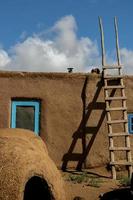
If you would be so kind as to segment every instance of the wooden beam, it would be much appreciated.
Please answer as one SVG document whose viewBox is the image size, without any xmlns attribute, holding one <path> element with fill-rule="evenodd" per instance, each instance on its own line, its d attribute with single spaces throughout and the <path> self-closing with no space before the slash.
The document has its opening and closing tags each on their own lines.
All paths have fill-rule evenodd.
<svg viewBox="0 0 133 200">
<path fill-rule="evenodd" d="M 114 21 L 115 30 L 116 42 L 116 49 L 117 57 L 117 61 L 118 65 L 121 65 L 120 56 L 119 42 L 118 31 L 117 19 L 115 16 Z"/>
<path fill-rule="evenodd" d="M 104 34 L 103 29 L 102 20 L 100 16 L 99 18 L 99 25 L 100 29 L 101 43 L 102 57 L 102 65 L 105 66 L 106 64 L 105 51 L 104 38 Z"/>
</svg>

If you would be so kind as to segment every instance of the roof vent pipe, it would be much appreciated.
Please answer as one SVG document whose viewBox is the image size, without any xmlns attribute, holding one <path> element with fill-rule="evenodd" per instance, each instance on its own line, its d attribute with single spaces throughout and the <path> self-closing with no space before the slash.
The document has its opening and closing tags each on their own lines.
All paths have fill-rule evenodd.
<svg viewBox="0 0 133 200">
<path fill-rule="evenodd" d="M 68 69 L 67 67 L 68 73 L 72 73 L 73 72 L 73 68 L 71 67 L 69 67 Z"/>
</svg>

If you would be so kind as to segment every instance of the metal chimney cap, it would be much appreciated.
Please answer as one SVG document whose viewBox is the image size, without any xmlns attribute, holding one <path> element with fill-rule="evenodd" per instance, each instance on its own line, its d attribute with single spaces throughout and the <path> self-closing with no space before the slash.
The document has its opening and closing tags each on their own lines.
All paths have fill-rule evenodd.
<svg viewBox="0 0 133 200">
<path fill-rule="evenodd" d="M 68 73 L 72 73 L 74 68 L 73 67 L 69 67 L 67 68 L 68 72 Z"/>
</svg>

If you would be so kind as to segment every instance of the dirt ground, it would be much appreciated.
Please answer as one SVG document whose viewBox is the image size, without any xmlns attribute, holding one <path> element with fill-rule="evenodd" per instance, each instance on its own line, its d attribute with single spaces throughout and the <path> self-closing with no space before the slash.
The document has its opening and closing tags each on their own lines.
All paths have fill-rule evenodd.
<svg viewBox="0 0 133 200">
<path fill-rule="evenodd" d="M 80 200 L 80 198 L 74 198 L 77 197 L 82 197 L 81 200 L 99 200 L 100 198 L 99 199 L 100 194 L 104 194 L 108 192 L 113 191 L 116 189 L 120 190 L 123 189 L 125 190 L 128 187 L 123 188 L 121 182 L 120 184 L 120 180 L 115 180 L 111 179 L 111 174 L 104 168 L 96 168 L 98 169 L 88 170 L 83 172 L 79 172 L 71 170 L 70 170 L 66 172 L 61 172 L 64 180 L 65 182 L 65 188 L 67 196 L 67 200 Z M 122 197 L 118 198 L 117 199 L 114 195 L 114 198 L 107 197 L 107 200 L 115 200 L 113 199 L 123 200 L 123 194 Z M 121 179 L 126 175 L 120 172 L 118 175 Z M 129 199 L 133 199 L 131 198 L 127 198 L 127 192 L 129 191 L 124 191 L 124 195 L 126 196 L 126 200 Z M 86 179 L 85 177 L 87 176 L 88 178 Z"/>
</svg>

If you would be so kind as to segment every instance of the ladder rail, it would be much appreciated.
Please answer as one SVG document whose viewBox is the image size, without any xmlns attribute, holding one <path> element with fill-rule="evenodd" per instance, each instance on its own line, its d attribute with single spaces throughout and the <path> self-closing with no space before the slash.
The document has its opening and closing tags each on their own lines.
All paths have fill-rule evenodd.
<svg viewBox="0 0 133 200">
<path fill-rule="evenodd" d="M 120 56 L 119 42 L 118 31 L 117 19 L 115 16 L 114 21 L 115 30 L 116 42 L 116 46 L 117 60 L 118 66 L 121 65 Z"/>
<path fill-rule="evenodd" d="M 120 57 L 119 39 L 118 34 L 118 30 L 117 19 L 115 16 L 114 21 L 115 34 L 116 48 L 117 60 L 117 64 L 113 65 L 110 65 L 106 64 L 105 46 L 104 43 L 104 35 L 102 21 L 101 17 L 99 17 L 99 23 L 101 40 L 102 60 L 103 77 L 104 81 L 104 93 L 106 109 L 106 114 L 108 131 L 109 145 L 110 159 L 110 163 L 112 171 L 112 175 L 113 179 L 116 179 L 116 165 L 123 165 L 128 166 L 128 172 L 130 177 L 132 173 L 132 157 L 131 153 L 130 136 L 128 132 L 128 127 L 127 110 L 126 99 L 124 81 L 123 83 L 122 67 Z M 116 161 L 115 158 L 115 152 L 118 151 L 125 151 L 126 153 L 126 161 Z M 124 137 L 125 141 L 125 146 L 121 147 L 115 147 L 114 144 L 114 138 L 116 138 L 117 137 Z M 122 119 L 117 119 L 113 120 L 112 117 L 111 112 L 118 111 L 120 110 L 122 113 Z M 113 131 L 113 125 L 115 124 L 123 124 L 123 130 L 115 133 Z M 120 94 L 119 97 L 111 96 L 110 95 L 109 91 L 114 89 L 116 90 L 120 90 Z M 116 100 L 121 102 L 121 106 L 115 108 L 111 106 L 111 102 Z M 107 72 L 106 72 L 108 69 L 113 70 L 118 70 L 118 74 L 107 74 Z M 120 80 L 117 82 L 119 83 L 115 82 L 111 85 L 109 84 L 108 86 L 108 81 L 112 80 L 110 81 Z"/>
<path fill-rule="evenodd" d="M 104 38 L 104 34 L 103 29 L 102 20 L 100 16 L 99 19 L 99 24 L 100 28 L 101 42 L 102 56 L 102 65 L 105 66 L 106 64 L 106 56 L 105 51 Z"/>
</svg>

